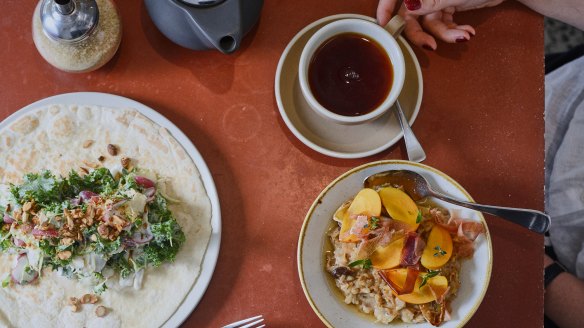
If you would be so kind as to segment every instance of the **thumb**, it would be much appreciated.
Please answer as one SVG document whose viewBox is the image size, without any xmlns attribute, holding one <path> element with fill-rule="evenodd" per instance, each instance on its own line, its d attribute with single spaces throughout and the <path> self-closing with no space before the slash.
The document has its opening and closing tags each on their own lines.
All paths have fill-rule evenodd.
<svg viewBox="0 0 584 328">
<path fill-rule="evenodd" d="M 397 0 L 380 0 L 378 4 L 376 16 L 377 16 L 377 20 L 379 25 L 384 26 L 387 24 L 392 17 L 391 16 L 397 3 Z"/>
<path fill-rule="evenodd" d="M 464 0 L 404 0 L 405 7 L 412 13 L 418 15 L 424 15 L 442 10 L 449 7 L 455 7 L 460 5 L 464 3 Z"/>
</svg>

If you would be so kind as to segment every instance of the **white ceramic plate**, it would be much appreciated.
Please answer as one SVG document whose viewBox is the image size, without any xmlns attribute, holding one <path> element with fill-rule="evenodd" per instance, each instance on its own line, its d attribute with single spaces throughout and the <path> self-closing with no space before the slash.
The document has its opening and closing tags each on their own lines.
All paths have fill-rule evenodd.
<svg viewBox="0 0 584 328">
<path fill-rule="evenodd" d="M 277 68 L 275 80 L 275 95 L 279 111 L 286 125 L 295 136 L 307 146 L 318 152 L 332 157 L 343 158 L 360 158 L 370 156 L 389 148 L 402 138 L 403 133 L 395 116 L 389 111 L 375 121 L 364 124 L 351 126 L 338 124 L 324 119 L 311 109 L 304 98 L 300 89 L 298 75 L 298 66 L 301 53 L 308 40 L 321 26 L 336 20 L 348 18 L 355 18 L 374 21 L 371 17 L 353 14 L 341 14 L 326 17 L 312 23 L 297 33 L 285 49 L 281 57 Z M 398 40 L 403 53 L 406 67 L 406 77 L 402 91 L 398 99 L 410 124 L 414 122 L 418 114 L 422 100 L 423 86 L 420 66 L 413 51 L 401 36 Z"/>
<path fill-rule="evenodd" d="M 312 205 L 306 217 L 299 237 L 298 254 L 298 267 L 301 283 L 307 298 L 314 311 L 328 327 L 405 327 L 428 328 L 433 327 L 429 323 L 413 324 L 398 323 L 387 325 L 373 323 L 375 317 L 359 313 L 353 308 L 342 301 L 332 290 L 337 287 L 327 279 L 329 274 L 325 270 L 325 260 L 324 255 L 327 229 L 337 208 L 347 200 L 353 197 L 362 188 L 364 179 L 373 174 L 388 170 L 407 169 L 421 174 L 440 192 L 464 200 L 473 201 L 470 195 L 455 181 L 443 173 L 426 165 L 405 161 L 380 161 L 363 165 L 346 172 L 324 189 Z M 462 327 L 470 319 L 480 304 L 486 292 L 490 279 L 492 264 L 492 247 L 488 227 L 486 233 L 475 240 L 475 253 L 472 259 L 463 262 L 461 273 L 461 286 L 452 304 L 452 320 L 441 324 L 443 328 Z M 437 205 L 458 212 L 460 217 L 480 221 L 486 226 L 484 218 L 480 213 L 436 200 Z"/>
<path fill-rule="evenodd" d="M 210 200 L 212 213 L 211 222 L 212 232 L 202 265 L 200 274 L 192 288 L 176 311 L 162 327 L 177 327 L 188 317 L 198 304 L 205 292 L 213 274 L 219 253 L 221 236 L 221 216 L 218 195 L 210 172 L 201 155 L 186 135 L 176 127 L 173 123 L 156 111 L 136 101 L 123 97 L 110 94 L 90 92 L 79 92 L 59 95 L 46 98 L 31 104 L 19 110 L 0 123 L 0 130 L 26 114 L 40 107 L 52 104 L 93 105 L 115 108 L 133 108 L 169 131 L 187 152 L 199 170 L 205 189 Z"/>
</svg>

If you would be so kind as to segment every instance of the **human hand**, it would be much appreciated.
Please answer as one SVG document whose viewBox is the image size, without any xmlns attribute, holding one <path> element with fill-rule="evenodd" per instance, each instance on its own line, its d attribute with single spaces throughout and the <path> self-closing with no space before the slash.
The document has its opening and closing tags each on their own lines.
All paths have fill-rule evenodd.
<svg viewBox="0 0 584 328">
<path fill-rule="evenodd" d="M 459 25 L 454 22 L 453 16 L 456 11 L 461 11 L 498 5 L 506 0 L 404 0 L 404 4 L 398 13 L 405 18 L 406 24 L 404 31 L 405 35 L 412 43 L 430 50 L 435 50 L 437 46 L 436 38 L 449 43 L 468 41 L 471 37 L 475 35 L 475 31 L 473 27 L 469 25 Z M 397 0 L 380 0 L 377 9 L 377 19 L 379 24 L 383 26 L 389 21 Z"/>
</svg>

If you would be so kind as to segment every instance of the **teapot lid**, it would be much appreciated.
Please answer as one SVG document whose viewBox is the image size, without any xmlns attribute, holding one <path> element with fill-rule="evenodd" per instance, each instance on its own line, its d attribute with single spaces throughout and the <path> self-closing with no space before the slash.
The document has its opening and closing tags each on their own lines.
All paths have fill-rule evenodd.
<svg viewBox="0 0 584 328">
<path fill-rule="evenodd" d="M 182 2 L 186 4 L 201 7 L 208 7 L 213 6 L 225 1 L 226 0 L 179 0 Z"/>
<path fill-rule="evenodd" d="M 88 38 L 98 25 L 99 17 L 99 11 L 95 0 L 43 0 L 40 9 L 40 15 L 44 33 L 53 40 L 68 43 L 78 42 Z"/>
</svg>

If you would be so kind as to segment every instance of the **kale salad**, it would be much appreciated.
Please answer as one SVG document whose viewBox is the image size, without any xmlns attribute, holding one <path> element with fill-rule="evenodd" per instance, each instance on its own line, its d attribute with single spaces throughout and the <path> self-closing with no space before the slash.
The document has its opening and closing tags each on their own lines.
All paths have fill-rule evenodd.
<svg viewBox="0 0 584 328">
<path fill-rule="evenodd" d="M 40 277 L 44 268 L 49 268 L 68 278 L 77 279 L 91 287 L 96 294 L 106 290 L 108 279 L 119 279 L 120 286 L 132 286 L 137 289 L 141 288 L 145 269 L 173 261 L 185 240 L 185 235 L 168 207 L 168 202 L 173 201 L 157 189 L 156 179 L 151 172 L 125 169 L 114 177 L 109 169 L 100 167 L 83 176 L 73 171 L 66 177 L 56 176 L 49 171 L 27 174 L 20 185 L 0 185 L 0 217 L 4 218 L 0 231 L 0 253 L 15 255 L 15 263 L 9 275 L 3 278 L 2 286 L 32 283 Z"/>
</svg>

